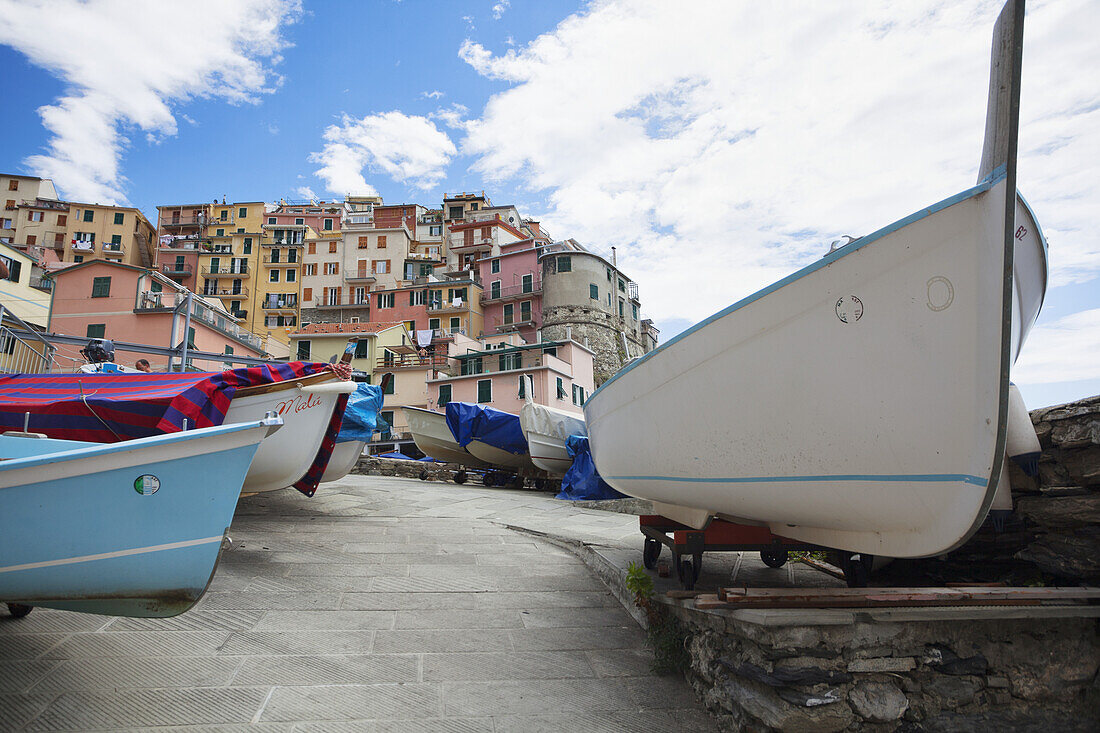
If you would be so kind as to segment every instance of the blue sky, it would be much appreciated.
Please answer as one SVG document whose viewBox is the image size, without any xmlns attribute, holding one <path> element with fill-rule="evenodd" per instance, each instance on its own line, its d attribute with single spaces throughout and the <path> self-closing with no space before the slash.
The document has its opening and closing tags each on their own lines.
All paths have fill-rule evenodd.
<svg viewBox="0 0 1100 733">
<path fill-rule="evenodd" d="M 616 245 L 621 266 L 640 284 L 644 312 L 668 336 L 821 256 L 841 234 L 863 235 L 973 184 L 981 144 L 992 24 L 1001 4 L 993 0 L 791 5 L 705 0 L 683 6 L 653 1 L 318 2 L 283 0 L 207 0 L 131 3 L 124 0 L 0 0 L 0 93 L 5 101 L 0 170 L 51 176 L 66 197 L 133 204 L 154 218 L 157 204 L 227 199 L 241 201 L 378 192 L 388 201 L 438 205 L 444 192 L 479 189 L 543 222 L 556 238 L 573 237 L 603 255 Z M 1079 0 L 1028 2 L 1020 151 L 1020 183 L 1051 242 L 1051 283 L 1043 313 L 1014 373 L 1030 406 L 1050 404 L 1100 392 L 1100 240 L 1092 232 L 1100 207 L 1094 187 L 1100 165 L 1100 50 L 1087 29 L 1100 26 L 1100 4 Z"/>
</svg>

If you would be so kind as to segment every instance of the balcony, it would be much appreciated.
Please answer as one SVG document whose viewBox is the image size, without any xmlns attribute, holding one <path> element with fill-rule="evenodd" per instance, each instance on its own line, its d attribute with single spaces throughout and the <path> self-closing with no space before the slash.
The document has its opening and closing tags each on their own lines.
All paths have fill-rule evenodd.
<svg viewBox="0 0 1100 733">
<path fill-rule="evenodd" d="M 22 200 L 22 206 L 67 212 L 69 209 L 69 204 L 65 202 L 48 199 L 39 199 L 33 200 Z"/>
<path fill-rule="evenodd" d="M 298 307 L 297 295 L 278 298 L 269 297 L 262 301 L 261 306 L 264 310 L 285 311 L 296 311 Z"/>
<path fill-rule="evenodd" d="M 447 277 L 459 281 L 469 281 L 479 286 L 482 284 L 479 271 L 468 267 L 457 267 L 459 268 L 446 270 L 443 274 Z"/>
<path fill-rule="evenodd" d="M 193 273 L 193 269 L 191 264 L 179 263 L 163 264 L 161 267 L 162 274 L 172 277 L 190 277 Z"/>
<path fill-rule="evenodd" d="M 277 266 L 280 267 L 290 267 L 297 266 L 301 262 L 298 260 L 288 260 L 280 258 L 276 258 L 271 255 L 263 256 L 262 262 L 265 267 Z"/>
<path fill-rule="evenodd" d="M 204 296 L 208 296 L 222 298 L 243 299 L 248 297 L 248 288 L 242 287 L 240 288 L 204 288 L 201 293 Z"/>
<path fill-rule="evenodd" d="M 226 225 L 235 223 L 235 218 L 232 214 L 225 217 L 210 217 L 206 223 L 209 226 Z"/>
<path fill-rule="evenodd" d="M 430 355 L 421 357 L 415 354 L 403 354 L 377 360 L 375 369 L 385 371 L 401 369 L 430 369 L 443 370 L 451 366 L 448 357 L 444 355 Z"/>
<path fill-rule="evenodd" d="M 374 283 L 376 280 L 376 274 L 365 269 L 358 269 L 360 270 L 349 271 L 345 271 L 344 280 L 349 283 Z"/>
<path fill-rule="evenodd" d="M 265 241 L 261 241 L 260 245 L 264 247 L 304 247 L 304 238 L 294 238 L 290 240 L 284 239 Z"/>
<path fill-rule="evenodd" d="M 452 252 L 459 253 L 482 252 L 491 252 L 494 242 L 493 238 L 474 238 L 472 242 L 466 244 L 464 238 L 451 237 L 449 247 Z"/>
<path fill-rule="evenodd" d="M 231 309 L 230 313 L 235 317 L 241 320 L 247 320 L 248 312 L 247 310 L 242 310 L 232 311 Z"/>
<path fill-rule="evenodd" d="M 204 266 L 200 268 L 200 273 L 207 277 L 225 277 L 241 279 L 248 278 L 250 274 L 247 263 L 223 267 L 222 266 L 216 267 Z"/>
<path fill-rule="evenodd" d="M 72 250 L 75 252 L 93 252 L 95 248 L 95 241 L 73 240 L 71 246 Z"/>
<path fill-rule="evenodd" d="M 116 254 L 121 255 L 125 253 L 124 246 L 120 243 L 104 243 L 102 246 L 102 251 L 106 254 Z"/>
<path fill-rule="evenodd" d="M 135 312 L 148 311 L 155 311 L 174 308 L 179 305 L 184 297 L 183 294 L 164 291 L 142 291 L 139 295 L 137 303 L 135 308 Z"/>
<path fill-rule="evenodd" d="M 173 237 L 166 240 L 163 238 L 158 239 L 158 248 L 164 251 L 196 251 L 200 249 L 200 245 L 204 243 L 209 243 L 209 238 L 196 235 L 189 235 L 185 236 Z M 169 238 L 172 235 L 164 235 Z"/>
<path fill-rule="evenodd" d="M 352 213 L 344 217 L 342 223 L 342 227 L 373 227 L 374 223 L 374 217 L 373 213 Z"/>
<path fill-rule="evenodd" d="M 430 301 L 427 306 L 428 313 L 454 313 L 467 312 L 471 309 L 469 301 L 458 299 L 453 301 L 444 301 L 446 302 Z"/>
<path fill-rule="evenodd" d="M 480 297 L 480 303 L 485 304 L 495 302 L 501 302 L 524 298 L 528 296 L 534 296 L 542 293 L 542 285 L 541 281 L 536 281 L 531 283 L 499 288 L 494 290 L 491 285 L 489 290 L 483 291 Z"/>
<path fill-rule="evenodd" d="M 491 319 L 491 325 L 495 333 L 504 333 L 516 331 L 525 328 L 533 328 L 537 326 L 536 322 L 530 314 L 526 316 L 522 314 L 515 314 L 511 320 L 502 317 Z"/>
<path fill-rule="evenodd" d="M 30 287 L 47 292 L 51 291 L 53 287 L 53 280 L 49 278 L 41 276 L 31 276 L 29 283 Z"/>
<path fill-rule="evenodd" d="M 160 223 L 161 227 L 172 227 L 176 228 L 183 227 L 201 226 L 206 223 L 207 217 L 203 215 L 193 215 L 191 216 L 174 216 Z"/>
</svg>

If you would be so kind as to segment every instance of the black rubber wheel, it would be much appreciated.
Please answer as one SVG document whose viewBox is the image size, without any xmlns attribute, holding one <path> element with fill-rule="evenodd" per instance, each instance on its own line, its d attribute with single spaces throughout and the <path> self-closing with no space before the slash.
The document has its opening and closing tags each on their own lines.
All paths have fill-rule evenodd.
<svg viewBox="0 0 1100 733">
<path fill-rule="evenodd" d="M 518 490 L 524 488 L 525 479 L 521 476 L 515 475 L 505 482 L 502 482 L 509 488 Z"/>
<path fill-rule="evenodd" d="M 656 539 L 650 538 L 646 538 L 643 547 L 643 564 L 645 568 L 651 570 L 655 569 L 662 550 L 662 543 Z"/>
<path fill-rule="evenodd" d="M 426 481 L 428 478 L 428 473 L 426 470 L 422 470 L 419 474 L 419 479 L 422 481 Z"/>
<path fill-rule="evenodd" d="M 848 556 L 844 559 L 843 568 L 846 584 L 851 588 L 863 588 L 868 586 L 871 566 L 873 561 L 872 556 L 864 554 L 859 555 Z"/>
<path fill-rule="evenodd" d="M 458 472 L 454 475 L 453 479 L 455 483 L 460 485 L 465 483 L 468 477 L 466 471 L 463 470 Z"/>
<path fill-rule="evenodd" d="M 7 605 L 10 615 L 14 618 L 20 618 L 24 617 L 30 613 L 33 607 L 28 605 L 13 603 L 8 603 Z"/>
<path fill-rule="evenodd" d="M 693 563 L 692 558 L 680 558 L 677 564 L 677 574 L 682 588 L 689 591 L 694 589 L 695 583 L 697 578 L 698 572 Z"/>
<path fill-rule="evenodd" d="M 534 488 L 539 491 L 542 491 L 546 489 L 547 484 L 546 480 L 537 477 L 534 481 Z"/>
<path fill-rule="evenodd" d="M 763 550 L 759 553 L 761 559 L 765 565 L 771 568 L 780 568 L 784 566 L 788 560 L 788 551 L 784 550 Z"/>
</svg>

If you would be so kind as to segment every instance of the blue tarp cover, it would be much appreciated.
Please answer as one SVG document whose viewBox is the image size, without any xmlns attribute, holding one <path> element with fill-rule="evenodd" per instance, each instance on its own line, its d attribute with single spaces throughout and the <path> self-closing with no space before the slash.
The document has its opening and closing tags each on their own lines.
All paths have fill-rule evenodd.
<svg viewBox="0 0 1100 733">
<path fill-rule="evenodd" d="M 583 435 L 572 435 L 567 438 L 566 448 L 569 455 L 573 458 L 573 463 L 561 481 L 561 490 L 556 498 L 567 500 L 600 500 L 626 498 L 625 496 L 604 482 L 597 472 L 590 450 L 588 437 Z"/>
<path fill-rule="evenodd" d="M 362 441 L 370 442 L 373 431 L 386 428 L 379 415 L 384 397 L 381 387 L 359 382 L 355 392 L 350 394 L 336 442 Z"/>
<path fill-rule="evenodd" d="M 388 452 L 390 453 L 379 454 L 378 458 L 379 457 L 391 459 L 416 460 L 400 452 Z"/>
<path fill-rule="evenodd" d="M 477 440 L 493 447 L 515 454 L 528 454 L 528 444 L 522 433 L 519 417 L 513 414 L 476 404 L 460 402 L 451 402 L 446 405 L 446 422 L 459 446 L 465 447 L 473 440 Z"/>
</svg>

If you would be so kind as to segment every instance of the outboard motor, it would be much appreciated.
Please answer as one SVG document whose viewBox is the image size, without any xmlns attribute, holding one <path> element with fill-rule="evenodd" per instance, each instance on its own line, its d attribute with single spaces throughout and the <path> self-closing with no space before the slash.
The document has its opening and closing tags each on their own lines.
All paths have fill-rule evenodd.
<svg viewBox="0 0 1100 733">
<path fill-rule="evenodd" d="M 91 363 L 113 362 L 115 357 L 115 349 L 112 341 L 105 339 L 92 339 L 80 353 Z"/>
</svg>

